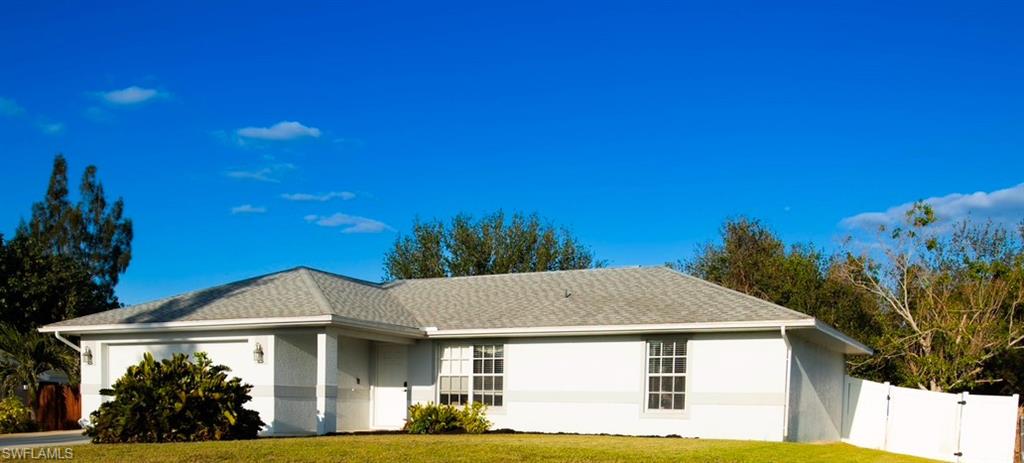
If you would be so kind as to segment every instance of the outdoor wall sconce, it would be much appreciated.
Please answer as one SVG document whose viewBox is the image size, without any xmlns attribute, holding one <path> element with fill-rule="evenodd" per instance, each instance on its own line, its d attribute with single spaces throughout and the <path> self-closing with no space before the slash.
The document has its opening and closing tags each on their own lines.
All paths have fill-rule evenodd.
<svg viewBox="0 0 1024 463">
<path fill-rule="evenodd" d="M 254 349 L 253 354 L 254 361 L 258 364 L 264 363 L 264 352 L 260 343 L 257 342 Z"/>
<path fill-rule="evenodd" d="M 85 364 L 90 365 L 94 364 L 93 363 L 93 355 L 91 350 L 89 347 L 85 347 L 82 353 L 82 358 Z"/>
</svg>

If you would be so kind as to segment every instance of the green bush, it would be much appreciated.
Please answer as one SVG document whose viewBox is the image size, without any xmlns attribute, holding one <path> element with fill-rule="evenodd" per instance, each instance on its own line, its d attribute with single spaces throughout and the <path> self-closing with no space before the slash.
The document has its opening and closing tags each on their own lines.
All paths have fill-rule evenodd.
<svg viewBox="0 0 1024 463">
<path fill-rule="evenodd" d="M 435 404 L 431 402 L 426 404 L 414 404 L 409 409 L 409 416 L 403 429 L 410 433 L 417 434 L 462 433 L 478 434 L 487 431 L 492 423 L 486 419 L 486 405 L 476 402 L 461 409 L 453 405 Z"/>
<path fill-rule="evenodd" d="M 16 397 L 11 396 L 0 401 L 0 434 L 37 431 L 38 426 L 32 419 L 30 410 Z"/>
<path fill-rule="evenodd" d="M 241 383 L 238 378 L 228 379 L 228 367 L 213 364 L 204 353 L 196 353 L 194 363 L 184 354 L 175 354 L 172 358 L 157 362 L 148 352 L 139 364 L 129 367 L 125 375 L 116 381 L 112 389 L 101 390 L 101 394 L 114 396 L 113 400 L 103 403 L 93 415 L 85 433 L 96 443 L 147 442 L 175 442 L 255 438 L 263 423 L 255 411 L 244 409 L 242 405 L 252 399 L 249 393 L 252 386 Z"/>
</svg>

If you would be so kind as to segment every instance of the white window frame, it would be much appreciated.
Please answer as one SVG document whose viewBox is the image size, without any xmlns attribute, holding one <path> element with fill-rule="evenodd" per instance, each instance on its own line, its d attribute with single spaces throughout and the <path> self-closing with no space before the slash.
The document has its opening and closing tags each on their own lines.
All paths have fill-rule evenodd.
<svg viewBox="0 0 1024 463">
<path fill-rule="evenodd" d="M 489 410 L 503 410 L 507 403 L 507 384 L 505 380 L 507 375 L 507 347 L 504 341 L 476 341 L 463 343 L 446 343 L 438 345 L 437 357 L 437 367 L 435 395 L 435 402 L 441 404 L 442 387 L 441 389 L 442 376 L 468 377 L 468 403 L 473 403 L 475 395 L 486 393 L 501 396 L 502 405 L 487 405 Z M 475 363 L 479 360 L 488 360 L 483 357 L 477 359 L 475 355 L 477 347 L 490 347 L 492 346 L 501 351 L 501 357 L 490 357 L 490 359 L 501 360 L 501 373 L 475 373 Z M 486 392 L 478 391 L 476 384 L 479 377 L 482 386 L 485 378 L 492 378 L 491 381 L 501 381 L 500 393 L 494 393 L 498 390 L 494 386 Z M 446 359 L 444 355 L 446 349 L 460 349 L 459 359 Z M 450 365 L 454 362 L 460 362 L 458 370 L 453 369 L 445 370 L 446 360 Z M 466 367 L 467 358 L 460 354 L 468 350 L 468 370 Z"/>
<path fill-rule="evenodd" d="M 464 391 L 459 391 L 461 395 L 466 395 L 466 402 L 460 405 L 470 402 L 472 397 L 470 389 L 472 380 L 472 345 L 452 344 L 440 346 L 437 357 L 438 359 L 437 368 L 435 397 L 436 403 L 442 403 L 441 399 L 442 393 L 442 384 L 449 381 L 453 378 L 460 379 L 465 378 L 466 387 Z M 445 354 L 446 350 L 458 354 L 445 358 Z M 458 389 L 461 389 L 461 383 Z"/>
<path fill-rule="evenodd" d="M 687 417 L 689 413 L 689 401 L 690 387 L 689 383 L 690 371 L 690 358 L 689 339 L 685 336 L 658 336 L 644 339 L 643 344 L 644 353 L 643 358 L 643 388 L 642 409 L 644 415 L 653 416 Z M 682 378 L 683 394 L 683 405 L 681 409 L 672 408 L 668 409 L 649 407 L 649 400 L 651 392 L 651 384 L 650 380 L 652 377 L 665 378 L 673 378 L 673 390 L 675 386 L 675 378 Z M 683 362 L 684 373 L 676 373 L 674 365 L 671 373 L 658 372 L 654 373 L 650 372 L 652 363 L 651 342 L 674 341 L 682 344 L 684 349 Z M 652 357 L 660 360 L 680 358 L 673 352 L 673 356 L 656 355 Z M 653 393 L 663 394 L 659 385 L 659 390 Z"/>
</svg>

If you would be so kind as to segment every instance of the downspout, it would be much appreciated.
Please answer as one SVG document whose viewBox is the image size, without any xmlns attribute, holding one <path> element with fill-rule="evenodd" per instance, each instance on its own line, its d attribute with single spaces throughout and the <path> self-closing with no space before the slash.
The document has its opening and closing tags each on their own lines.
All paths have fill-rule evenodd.
<svg viewBox="0 0 1024 463">
<path fill-rule="evenodd" d="M 788 427 L 789 418 L 790 396 L 791 369 L 792 353 L 792 348 L 786 330 L 786 325 L 780 326 L 780 334 L 785 344 L 786 348 L 785 374 L 784 391 L 783 416 L 783 441 L 787 441 L 789 432 Z"/>
<path fill-rule="evenodd" d="M 56 339 L 67 345 L 73 349 L 77 352 L 81 353 L 81 348 L 77 345 L 73 343 L 69 340 L 61 336 L 60 332 L 54 331 L 53 333 Z"/>
</svg>

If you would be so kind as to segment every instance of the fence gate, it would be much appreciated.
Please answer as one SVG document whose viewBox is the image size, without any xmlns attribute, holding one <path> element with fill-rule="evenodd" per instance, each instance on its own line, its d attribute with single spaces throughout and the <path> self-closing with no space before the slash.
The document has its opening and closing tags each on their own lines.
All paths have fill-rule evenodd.
<svg viewBox="0 0 1024 463">
<path fill-rule="evenodd" d="M 996 396 L 942 393 L 894 386 L 848 377 L 846 382 L 843 423 L 843 440 L 854 445 L 952 462 L 973 463 L 1013 463 L 1017 415 L 1018 396 Z"/>
</svg>

